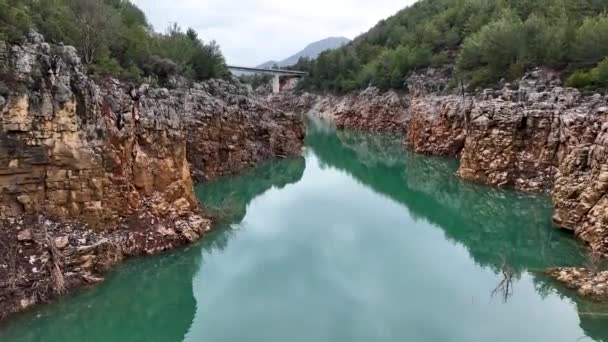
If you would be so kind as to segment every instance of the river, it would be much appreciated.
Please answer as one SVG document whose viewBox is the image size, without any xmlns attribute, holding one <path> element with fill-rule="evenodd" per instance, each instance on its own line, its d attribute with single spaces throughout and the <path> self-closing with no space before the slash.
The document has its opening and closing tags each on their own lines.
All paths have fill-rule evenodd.
<svg viewBox="0 0 608 342">
<path fill-rule="evenodd" d="M 241 175 L 198 186 L 196 193 L 211 213 L 222 213 L 219 228 L 193 247 L 159 256 L 129 261 L 107 277 L 107 282 L 27 313 L 0 325 L 0 342 L 139 341 L 287 341 L 291 342 L 348 341 L 506 341 L 608 341 L 608 306 L 581 300 L 543 275 L 545 266 L 590 266 L 594 264 L 574 237 L 551 226 L 551 203 L 547 196 L 533 196 L 466 183 L 455 177 L 458 162 L 416 155 L 404 150 L 398 139 L 351 132 L 335 132 L 325 126 L 310 124 L 304 157 L 268 162 Z"/>
</svg>

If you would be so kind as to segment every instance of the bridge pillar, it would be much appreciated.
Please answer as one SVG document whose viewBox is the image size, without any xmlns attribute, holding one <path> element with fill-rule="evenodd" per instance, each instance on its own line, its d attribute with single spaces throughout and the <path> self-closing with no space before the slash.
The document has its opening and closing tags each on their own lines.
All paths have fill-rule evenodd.
<svg viewBox="0 0 608 342">
<path fill-rule="evenodd" d="M 273 93 L 279 93 L 280 91 L 280 76 L 278 75 L 274 75 L 272 84 L 273 88 Z"/>
</svg>

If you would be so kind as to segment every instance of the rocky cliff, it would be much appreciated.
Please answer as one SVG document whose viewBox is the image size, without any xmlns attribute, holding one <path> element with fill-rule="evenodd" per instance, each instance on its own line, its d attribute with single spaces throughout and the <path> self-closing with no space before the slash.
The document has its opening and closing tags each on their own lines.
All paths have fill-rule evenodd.
<svg viewBox="0 0 608 342">
<path fill-rule="evenodd" d="M 152 254 L 195 241 L 210 228 L 210 221 L 202 216 L 194 194 L 191 169 L 197 179 L 202 180 L 237 171 L 263 159 L 278 155 L 298 154 L 302 146 L 303 126 L 301 119 L 269 108 L 251 98 L 239 88 L 224 81 L 212 81 L 185 89 L 170 90 L 146 86 L 132 87 L 114 80 L 96 81 L 87 76 L 74 47 L 48 45 L 39 34 L 31 33 L 22 45 L 0 46 L 0 319 L 81 285 L 102 280 L 102 275 L 125 257 Z"/>
<path fill-rule="evenodd" d="M 387 132 L 401 134 L 406 126 L 409 118 L 407 110 L 408 106 L 408 99 L 394 92 L 381 93 L 377 88 L 371 88 L 356 94 L 341 96 L 326 95 L 322 96 L 310 94 L 297 95 L 292 93 L 286 93 L 274 94 L 267 99 L 274 107 L 286 112 L 302 113 L 307 112 L 314 116 L 334 122 L 338 128 L 377 132 Z"/>
<path fill-rule="evenodd" d="M 415 150 L 430 151 L 435 154 L 461 156 L 461 164 L 457 174 L 462 178 L 481 183 L 527 191 L 552 192 L 555 209 L 554 221 L 558 226 L 572 230 L 598 254 L 607 255 L 606 222 L 603 217 L 606 206 L 603 199 L 608 189 L 608 167 L 604 156 L 605 142 L 604 123 L 608 114 L 608 97 L 599 95 L 585 96 L 575 89 L 561 88 L 555 76 L 538 70 L 515 85 L 508 85 L 500 91 L 488 90 L 476 97 L 459 98 L 455 96 L 445 96 L 415 99 L 410 109 L 411 123 L 417 123 L 417 131 L 429 131 L 429 135 L 421 137 L 413 131 L 414 125 L 409 126 L 408 143 Z M 454 149 L 442 149 L 445 140 Z"/>
<path fill-rule="evenodd" d="M 197 85 L 184 94 L 175 97 L 184 98 L 185 106 L 182 111 L 185 115 L 184 123 L 187 134 L 187 154 L 193 170 L 193 175 L 198 181 L 209 180 L 220 176 L 232 174 L 257 163 L 275 156 L 284 157 L 297 154 L 301 151 L 305 132 L 301 115 L 272 109 L 267 102 L 254 97 L 243 87 L 221 81 L 212 80 L 203 84 Z"/>
</svg>

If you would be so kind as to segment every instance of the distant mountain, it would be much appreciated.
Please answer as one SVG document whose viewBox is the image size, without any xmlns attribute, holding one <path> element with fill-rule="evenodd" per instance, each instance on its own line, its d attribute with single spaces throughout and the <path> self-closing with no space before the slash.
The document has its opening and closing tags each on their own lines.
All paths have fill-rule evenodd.
<svg viewBox="0 0 608 342">
<path fill-rule="evenodd" d="M 318 57 L 320 53 L 327 50 L 339 48 L 349 43 L 350 39 L 343 37 L 330 37 L 325 39 L 312 43 L 307 46 L 301 51 L 294 55 L 282 61 L 269 61 L 258 66 L 258 68 L 270 68 L 275 64 L 280 67 L 284 67 L 293 65 L 297 63 L 301 57 L 306 57 L 314 59 Z"/>
</svg>

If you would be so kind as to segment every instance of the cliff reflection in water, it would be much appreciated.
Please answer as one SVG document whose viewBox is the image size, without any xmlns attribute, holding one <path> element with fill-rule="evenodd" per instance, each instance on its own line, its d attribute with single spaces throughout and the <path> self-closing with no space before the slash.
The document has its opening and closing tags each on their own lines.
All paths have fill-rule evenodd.
<svg viewBox="0 0 608 342">
<path fill-rule="evenodd" d="M 217 215 L 223 226 L 233 223 L 238 223 L 245 217 L 247 205 L 256 197 L 274 187 L 281 189 L 287 185 L 298 182 L 303 176 L 306 163 L 304 157 L 294 157 L 286 159 L 269 161 L 260 166 L 246 171 L 239 176 L 222 178 L 209 183 L 199 184 L 195 190 L 197 197 L 202 204 L 203 210 L 209 212 L 212 216 Z"/>
<path fill-rule="evenodd" d="M 306 142 L 322 162 L 346 172 L 374 190 L 404 205 L 415 218 L 426 220 L 441 228 L 448 238 L 465 246 L 478 264 L 491 267 L 499 272 L 505 260 L 511 267 L 519 272 L 526 270 L 540 271 L 549 266 L 574 266 L 590 262 L 581 246 L 566 234 L 552 227 L 550 218 L 551 204 L 547 196 L 534 196 L 467 183 L 456 177 L 457 161 L 421 156 L 404 150 L 398 140 L 374 135 L 340 131 L 333 135 L 310 132 Z"/>
<path fill-rule="evenodd" d="M 240 222 L 246 214 L 246 207 L 251 200 L 273 187 L 281 188 L 301 179 L 305 166 L 304 158 L 298 157 L 266 163 L 246 172 L 242 176 L 226 178 L 210 183 L 197 186 L 196 190 L 199 200 L 221 210 L 228 202 L 231 214 L 223 218 L 217 230 L 213 231 L 198 244 L 187 249 L 159 256 L 145 258 L 128 262 L 99 286 L 83 291 L 77 296 L 65 298 L 51 305 L 23 315 L 0 326 L 0 341 L 38 342 L 43 341 L 142 341 L 182 341 L 190 329 L 197 310 L 193 287 L 193 277 L 203 266 L 204 255 L 225 249 L 234 231 L 225 227 L 232 223 Z"/>
<path fill-rule="evenodd" d="M 526 194 L 474 184 L 460 180 L 455 176 L 459 161 L 419 155 L 405 149 L 399 139 L 357 132 L 341 131 L 329 134 L 325 131 L 308 131 L 307 144 L 323 163 L 346 172 L 370 188 L 404 205 L 413 217 L 430 222 L 442 229 L 447 238 L 464 246 L 479 265 L 491 267 L 496 274 L 508 274 L 516 280 L 527 270 L 532 275 L 538 292 L 544 296 L 553 291 L 577 304 L 581 327 L 589 338 L 598 341 L 608 341 L 608 304 L 590 302 L 577 297 L 575 293 L 560 286 L 543 274 L 544 268 L 556 266 L 575 266 L 600 267 L 605 266 L 592 258 L 580 243 L 569 234 L 554 227 L 551 220 L 552 205 L 548 196 Z M 502 295 L 500 286 L 505 284 L 498 284 L 494 294 Z"/>
<path fill-rule="evenodd" d="M 107 281 L 97 287 L 83 290 L 79 295 L 63 299 L 58 302 L 21 316 L 0 326 L 0 341 L 38 342 L 43 341 L 117 341 L 121 340 L 138 341 L 180 341 L 188 330 L 196 311 L 196 303 L 192 290 L 192 277 L 199 268 L 202 255 L 197 247 L 179 253 L 147 258 L 143 264 L 138 260 L 129 262 L 108 277 Z"/>
</svg>

